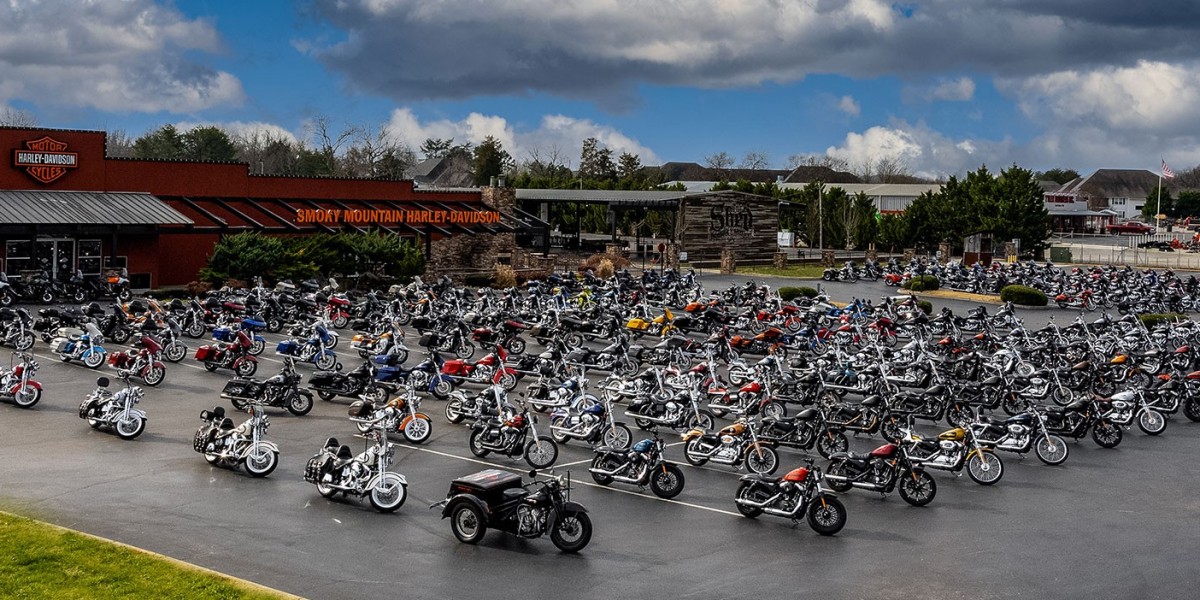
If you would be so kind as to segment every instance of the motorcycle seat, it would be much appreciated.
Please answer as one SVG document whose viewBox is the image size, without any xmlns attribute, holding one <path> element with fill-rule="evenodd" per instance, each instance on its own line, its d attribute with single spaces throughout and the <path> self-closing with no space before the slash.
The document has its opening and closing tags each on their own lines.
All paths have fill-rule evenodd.
<svg viewBox="0 0 1200 600">
<path fill-rule="evenodd" d="M 529 495 L 529 491 L 520 487 L 515 488 L 511 488 L 503 490 L 502 496 L 505 503 L 523 498 Z"/>
<path fill-rule="evenodd" d="M 341 445 L 338 449 L 335 455 L 335 460 L 332 465 L 334 469 L 340 469 L 353 462 L 354 458 L 352 451 L 348 445 Z"/>
<path fill-rule="evenodd" d="M 795 425 L 791 420 L 772 418 L 769 417 L 762 420 L 763 429 L 771 428 L 780 430 L 782 432 L 789 432 L 795 429 Z"/>
</svg>

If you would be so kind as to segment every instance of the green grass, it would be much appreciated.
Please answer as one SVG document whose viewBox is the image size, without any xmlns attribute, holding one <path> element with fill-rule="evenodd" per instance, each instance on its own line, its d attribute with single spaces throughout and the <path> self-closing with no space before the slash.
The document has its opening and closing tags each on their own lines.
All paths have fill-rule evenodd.
<svg viewBox="0 0 1200 600">
<path fill-rule="evenodd" d="M 814 264 L 801 264 L 797 265 L 790 265 L 784 269 L 780 269 L 770 266 L 754 266 L 738 267 L 737 271 L 738 275 L 743 273 L 778 277 L 801 278 L 820 279 L 825 269 L 823 266 Z"/>
<path fill-rule="evenodd" d="M 0 511 L 0 598 L 25 599 L 48 599 L 169 598 L 276 599 L 280 597 L 213 574 L 184 567 L 151 555 Z"/>
</svg>

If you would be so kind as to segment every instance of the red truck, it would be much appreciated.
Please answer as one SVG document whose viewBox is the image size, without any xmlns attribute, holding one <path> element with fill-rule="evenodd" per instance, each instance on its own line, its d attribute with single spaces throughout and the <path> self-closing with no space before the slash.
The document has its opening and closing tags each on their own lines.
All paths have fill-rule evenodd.
<svg viewBox="0 0 1200 600">
<path fill-rule="evenodd" d="M 1108 233 L 1116 235 L 1123 234 L 1148 234 L 1154 232 L 1154 227 L 1147 224 L 1136 221 L 1124 221 L 1126 222 L 1109 224 L 1107 228 Z"/>
</svg>

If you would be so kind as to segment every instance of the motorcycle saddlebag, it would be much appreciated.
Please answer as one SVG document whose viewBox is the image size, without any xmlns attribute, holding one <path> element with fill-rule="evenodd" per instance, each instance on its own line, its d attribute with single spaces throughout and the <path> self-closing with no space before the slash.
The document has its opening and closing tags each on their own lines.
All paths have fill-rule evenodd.
<svg viewBox="0 0 1200 600">
<path fill-rule="evenodd" d="M 299 343 L 295 340 L 283 340 L 277 345 L 276 352 L 277 354 L 290 355 L 294 355 L 298 354 Z"/>
<path fill-rule="evenodd" d="M 358 400 L 351 403 L 348 409 L 348 414 L 350 418 L 361 419 L 365 419 L 370 418 L 374 411 L 374 406 L 369 402 Z"/>
<path fill-rule="evenodd" d="M 317 455 L 308 460 L 305 467 L 304 478 L 308 483 L 317 483 L 324 469 L 325 463 L 328 462 L 328 458 L 321 455 Z"/>
<path fill-rule="evenodd" d="M 51 347 L 51 352 L 57 354 L 61 354 L 65 352 L 67 347 L 70 342 L 69 338 L 61 337 L 53 339 Z"/>
<path fill-rule="evenodd" d="M 216 351 L 215 347 L 208 345 L 198 347 L 195 357 L 197 361 L 208 361 L 215 358 Z"/>
<path fill-rule="evenodd" d="M 253 400 L 257 397 L 261 387 L 260 383 L 248 380 L 238 379 L 233 379 L 226 383 L 221 393 L 221 397 L 227 399 L 235 398 L 249 400 Z"/>
<path fill-rule="evenodd" d="M 439 335 L 435 332 L 425 332 L 418 341 L 419 346 L 428 348 L 437 345 L 439 341 Z"/>
<path fill-rule="evenodd" d="M 109 355 L 109 364 L 114 367 L 120 369 L 128 367 L 133 362 L 130 356 L 124 352 L 114 352 Z"/>
<path fill-rule="evenodd" d="M 465 493 L 474 495 L 478 497 L 490 506 L 495 506 L 503 502 L 503 494 L 505 490 L 521 487 L 521 477 L 517 474 L 496 469 L 488 469 L 451 481 L 448 497 Z"/>
<path fill-rule="evenodd" d="M 212 339 L 222 342 L 226 342 L 226 343 L 234 341 L 236 335 L 229 327 L 218 327 L 213 329 Z"/>
</svg>

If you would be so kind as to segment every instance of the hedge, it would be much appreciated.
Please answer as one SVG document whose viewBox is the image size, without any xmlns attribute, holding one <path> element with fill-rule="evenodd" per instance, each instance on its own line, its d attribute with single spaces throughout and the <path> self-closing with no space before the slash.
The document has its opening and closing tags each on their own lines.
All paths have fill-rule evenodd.
<svg viewBox="0 0 1200 600">
<path fill-rule="evenodd" d="M 933 310 L 933 306 L 931 302 L 924 300 L 920 300 L 917 304 L 920 309 L 927 315 L 932 314 Z"/>
<path fill-rule="evenodd" d="M 914 291 L 933 291 L 939 289 L 940 285 L 940 281 L 936 276 L 930 275 L 924 275 L 922 276 L 914 276 L 905 281 L 902 285 L 903 289 L 910 289 Z"/>
<path fill-rule="evenodd" d="M 778 291 L 780 298 L 785 301 L 791 301 L 799 297 L 813 298 L 818 295 L 818 291 L 814 288 L 805 286 L 803 287 L 793 287 L 789 286 L 779 288 Z"/>
<path fill-rule="evenodd" d="M 356 273 L 403 281 L 424 272 L 425 259 L 418 247 L 397 236 L 366 233 L 313 234 L 286 238 L 269 236 L 254 232 L 245 232 L 234 235 L 223 236 L 216 244 L 206 266 L 199 273 L 199 280 L 219 285 L 230 279 L 250 280 L 259 275 L 270 281 L 286 279 L 300 280 L 315 277 L 344 276 Z"/>
<path fill-rule="evenodd" d="M 1137 316 L 1147 328 L 1151 328 L 1160 324 L 1173 322 L 1177 320 L 1188 320 L 1187 315 L 1176 313 L 1150 313 Z"/>
<path fill-rule="evenodd" d="M 1002 289 L 1000 295 L 1000 299 L 1005 302 L 1011 302 L 1016 305 L 1035 306 L 1046 306 L 1048 302 L 1047 296 L 1041 291 L 1027 286 L 1017 285 L 1009 285 Z"/>
</svg>

